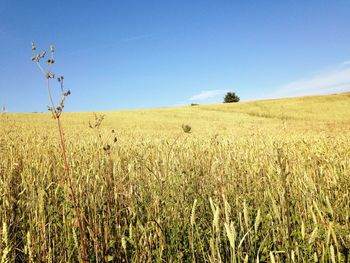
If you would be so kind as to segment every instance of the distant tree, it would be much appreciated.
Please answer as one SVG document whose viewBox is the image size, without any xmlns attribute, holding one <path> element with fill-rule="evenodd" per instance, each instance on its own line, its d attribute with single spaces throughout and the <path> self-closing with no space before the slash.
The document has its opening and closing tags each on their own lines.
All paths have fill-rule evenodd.
<svg viewBox="0 0 350 263">
<path fill-rule="evenodd" d="M 227 92 L 227 93 L 224 98 L 224 101 L 222 102 L 227 103 L 239 102 L 240 98 L 234 93 L 236 92 Z"/>
</svg>

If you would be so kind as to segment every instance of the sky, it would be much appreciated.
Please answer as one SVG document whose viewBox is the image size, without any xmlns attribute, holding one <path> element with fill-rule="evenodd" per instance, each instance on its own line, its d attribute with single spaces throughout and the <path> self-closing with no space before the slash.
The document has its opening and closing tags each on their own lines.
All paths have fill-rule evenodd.
<svg viewBox="0 0 350 263">
<path fill-rule="evenodd" d="M 66 102 L 65 111 L 100 111 L 186 105 L 193 103 L 221 103 L 225 92 L 233 91 L 244 101 L 260 99 L 336 93 L 350 91 L 350 1 L 318 0 L 215 1 L 211 0 L 141 1 L 84 0 L 36 1 L 0 0 L 0 106 L 6 106 L 9 112 L 45 112 L 49 101 L 44 77 L 32 61 L 31 41 L 35 41 L 38 50 L 48 50 L 50 43 L 55 45 L 55 61 L 52 70 L 57 76 L 65 76 L 65 88 L 72 91 Z M 58 96 L 59 87 L 57 82 L 53 82 L 52 91 Z"/>
</svg>

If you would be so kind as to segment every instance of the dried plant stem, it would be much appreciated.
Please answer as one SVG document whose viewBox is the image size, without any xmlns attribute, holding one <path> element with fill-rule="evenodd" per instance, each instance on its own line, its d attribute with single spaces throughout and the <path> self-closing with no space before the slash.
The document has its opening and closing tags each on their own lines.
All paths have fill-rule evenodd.
<svg viewBox="0 0 350 263">
<path fill-rule="evenodd" d="M 51 65 L 54 63 L 53 57 L 54 51 L 54 47 L 52 44 L 50 47 L 50 58 L 48 61 L 48 72 L 43 68 L 39 62 L 45 55 L 46 51 L 39 54 L 35 54 L 36 47 L 33 41 L 32 44 L 32 49 L 34 52 L 34 57 L 31 59 L 36 62 L 36 64 L 46 79 L 47 88 L 51 106 L 50 110 L 53 116 L 53 118 L 57 120 L 57 122 L 60 138 L 60 144 L 62 152 L 62 156 L 64 161 L 65 179 L 68 184 L 71 200 L 73 204 L 74 212 L 76 217 L 77 223 L 79 229 L 81 248 L 81 262 L 88 262 L 87 254 L 87 250 L 85 245 L 84 232 L 84 228 L 82 222 L 82 216 L 81 211 L 79 207 L 79 200 L 76 195 L 75 192 L 72 179 L 70 175 L 70 168 L 66 152 L 64 133 L 60 118 L 64 105 L 65 97 L 69 95 L 70 91 L 64 93 L 63 86 L 63 76 L 56 79 L 60 82 L 62 92 L 59 107 L 56 108 L 55 106 L 50 84 L 50 79 L 54 79 L 55 75 L 49 70 Z"/>
<path fill-rule="evenodd" d="M 67 156 L 66 151 L 65 143 L 64 134 L 63 128 L 60 119 L 59 115 L 56 119 L 57 119 L 57 123 L 59 131 L 62 154 L 64 160 L 65 176 L 69 186 L 71 199 L 72 199 L 73 205 L 77 220 L 77 222 L 79 229 L 79 233 L 81 245 L 81 257 L 83 262 L 88 262 L 85 243 L 84 236 L 84 230 L 83 228 L 81 212 L 78 206 L 78 201 L 74 191 L 73 184 L 70 175 L 70 170 Z"/>
<path fill-rule="evenodd" d="M 54 104 L 52 95 L 50 85 L 50 80 L 48 77 L 47 82 L 47 84 L 48 92 L 51 104 L 54 112 L 57 117 L 57 115 L 56 108 Z M 58 117 L 57 119 L 59 119 Z"/>
<path fill-rule="evenodd" d="M 45 76 L 46 73 L 42 66 L 41 66 L 39 62 L 36 62 L 37 65 L 40 70 L 43 74 Z"/>
<path fill-rule="evenodd" d="M 50 84 L 50 80 L 48 77 L 47 82 L 48 93 L 51 103 L 53 116 L 57 120 L 57 124 L 59 132 L 60 140 L 60 144 L 62 152 L 62 156 L 64 161 L 65 178 L 68 183 L 69 190 L 78 226 L 79 230 L 79 234 L 81 246 L 81 256 L 82 262 L 88 262 L 84 236 L 84 228 L 82 223 L 82 219 L 81 212 L 78 205 L 79 202 L 76 196 L 74 189 L 72 180 L 70 176 L 70 168 L 67 156 L 66 151 L 65 141 L 63 128 L 60 119 L 60 112 L 56 110 L 53 100 Z"/>
</svg>

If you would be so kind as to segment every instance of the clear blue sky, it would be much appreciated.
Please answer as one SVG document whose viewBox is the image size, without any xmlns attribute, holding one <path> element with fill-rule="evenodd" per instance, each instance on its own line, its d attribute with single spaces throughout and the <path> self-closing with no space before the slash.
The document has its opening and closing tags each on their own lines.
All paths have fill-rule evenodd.
<svg viewBox="0 0 350 263">
<path fill-rule="evenodd" d="M 44 111 L 49 103 L 44 80 L 36 66 L 31 60 L 31 40 L 35 41 L 39 49 L 47 49 L 52 42 L 56 47 L 55 74 L 64 74 L 66 88 L 73 91 L 66 104 L 66 111 L 91 111 L 169 106 L 189 104 L 194 102 L 203 103 L 220 102 L 225 92 L 229 90 L 236 91 L 242 100 L 339 92 L 350 90 L 350 1 L 323 0 L 293 1 L 205 1 L 150 1 L 93 1 L 89 0 L 33 1 L 0 0 L 0 106 L 6 105 L 9 111 L 23 112 Z"/>
</svg>

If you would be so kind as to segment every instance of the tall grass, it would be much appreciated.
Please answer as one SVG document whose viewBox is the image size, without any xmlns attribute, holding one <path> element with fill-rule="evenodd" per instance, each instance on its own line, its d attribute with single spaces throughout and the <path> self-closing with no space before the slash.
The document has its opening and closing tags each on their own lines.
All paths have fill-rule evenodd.
<svg viewBox="0 0 350 263">
<path fill-rule="evenodd" d="M 66 150 L 70 163 L 70 175 L 84 223 L 85 246 L 88 260 L 92 262 L 349 262 L 350 224 L 350 138 L 346 119 L 339 120 L 336 128 L 330 127 L 328 121 L 300 122 L 298 113 L 293 119 L 282 120 L 275 118 L 267 119 L 242 113 L 227 112 L 227 105 L 223 105 L 223 113 L 217 105 L 214 112 L 203 106 L 188 108 L 112 113 L 105 113 L 105 119 L 97 132 L 89 127 L 90 114 L 66 114 Z M 54 124 L 47 122 L 49 114 L 20 115 L 8 114 L 0 123 L 0 233 L 0 257 L 3 262 L 75 262 L 80 260 L 81 244 L 77 222 L 69 192 L 69 185 L 65 177 L 65 167 Z M 181 123 L 189 123 L 192 128 L 190 135 L 181 130 Z M 242 127 L 232 127 L 232 123 L 242 123 Z"/>
</svg>

